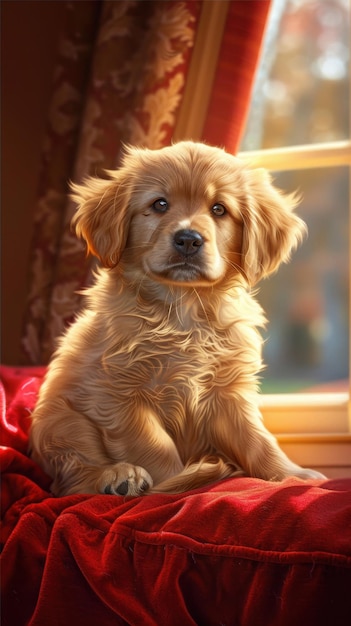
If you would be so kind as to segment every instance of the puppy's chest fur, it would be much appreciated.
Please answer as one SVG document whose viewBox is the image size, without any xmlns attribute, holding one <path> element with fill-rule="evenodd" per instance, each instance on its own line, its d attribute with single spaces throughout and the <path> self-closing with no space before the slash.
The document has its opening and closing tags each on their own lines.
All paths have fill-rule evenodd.
<svg viewBox="0 0 351 626">
<path fill-rule="evenodd" d="M 81 328 L 87 353 L 82 363 L 83 352 L 77 355 L 78 363 L 84 370 L 83 378 L 72 380 L 75 408 L 94 421 L 98 417 L 99 424 L 108 433 L 117 435 L 118 425 L 125 426 L 141 415 L 148 415 L 170 434 L 175 441 L 192 435 L 196 440 L 197 432 L 211 416 L 214 410 L 213 403 L 220 395 L 231 396 L 240 386 L 256 388 L 255 376 L 261 365 L 260 354 L 260 344 L 255 324 L 248 324 L 247 319 L 253 302 L 245 297 L 237 308 L 230 300 L 230 317 L 223 301 L 219 314 L 226 317 L 226 324 L 219 323 L 212 306 L 206 311 L 195 298 L 181 310 L 179 306 L 172 308 L 162 307 L 155 302 L 138 307 L 135 300 L 121 299 L 110 301 L 98 311 L 93 304 L 99 299 L 91 299 L 92 306 L 81 319 L 78 327 L 71 329 L 66 338 L 65 346 L 76 345 L 75 334 Z M 255 321 L 260 322 L 259 312 Z"/>
<path fill-rule="evenodd" d="M 161 335 L 150 329 L 143 329 L 136 338 L 134 347 L 120 345 L 114 354 L 106 360 L 107 369 L 109 373 L 117 410 L 129 416 L 147 411 L 171 436 L 174 441 L 182 440 L 182 449 L 186 449 L 185 439 L 196 439 L 196 434 L 204 425 L 209 408 L 207 400 L 214 388 L 220 383 L 221 373 L 231 367 L 231 352 L 228 338 L 215 336 L 210 330 L 201 328 L 185 332 L 172 333 L 172 340 L 168 334 Z"/>
<path fill-rule="evenodd" d="M 212 386 L 221 367 L 225 366 L 225 352 L 230 359 L 230 348 L 224 338 L 218 338 L 207 330 L 194 329 L 190 331 L 168 334 L 161 334 L 151 329 L 144 329 L 139 332 L 131 346 L 130 340 L 127 345 L 119 344 L 113 354 L 106 357 L 106 366 L 116 385 L 116 392 L 118 396 L 125 395 L 131 398 L 131 392 L 142 401 L 159 408 L 172 399 L 179 400 L 180 397 L 188 403 L 190 397 L 192 406 L 196 397 L 197 401 Z M 219 353 L 219 343 L 221 347 Z"/>
</svg>

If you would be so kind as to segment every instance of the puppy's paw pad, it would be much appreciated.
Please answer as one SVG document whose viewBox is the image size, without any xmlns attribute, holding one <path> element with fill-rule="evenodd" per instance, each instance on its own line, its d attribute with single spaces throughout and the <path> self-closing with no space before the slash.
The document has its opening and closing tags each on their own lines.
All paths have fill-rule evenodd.
<svg viewBox="0 0 351 626">
<path fill-rule="evenodd" d="M 143 493 L 153 486 L 152 478 L 144 468 L 125 463 L 119 463 L 109 470 L 105 470 L 100 483 L 102 487 L 101 491 L 106 494 L 113 495 L 119 495 L 123 496 L 130 495 L 137 496 Z"/>
<path fill-rule="evenodd" d="M 111 483 L 107 485 L 104 490 L 104 493 L 108 495 L 116 495 L 114 494 L 123 495 L 127 495 L 128 493 L 128 485 L 129 487 L 128 481 L 124 481 L 121 483 L 116 487 L 112 487 Z"/>
</svg>

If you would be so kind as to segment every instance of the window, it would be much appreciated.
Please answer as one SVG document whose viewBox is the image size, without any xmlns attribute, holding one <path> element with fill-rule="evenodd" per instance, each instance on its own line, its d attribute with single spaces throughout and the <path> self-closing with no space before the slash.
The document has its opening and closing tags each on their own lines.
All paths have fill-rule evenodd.
<svg viewBox="0 0 351 626">
<path fill-rule="evenodd" d="M 288 191 L 299 189 L 304 197 L 298 212 L 309 226 L 309 237 L 287 266 L 283 266 L 276 275 L 260 284 L 259 299 L 266 311 L 269 321 L 264 356 L 267 368 L 262 385 L 262 403 L 267 425 L 274 431 L 285 432 L 288 438 L 302 432 L 315 433 L 314 440 L 327 437 L 329 442 L 339 436 L 338 454 L 345 455 L 341 465 L 350 466 L 350 425 L 348 414 L 348 404 L 350 300 L 349 240 L 350 226 L 350 167 L 351 163 L 349 50 L 350 46 L 350 8 L 348 0 L 273 0 L 245 135 L 241 147 L 241 157 L 271 171 L 278 187 Z M 325 449 L 320 459 L 315 458 L 315 465 L 329 465 Z M 308 436 L 299 440 L 308 442 Z"/>
</svg>

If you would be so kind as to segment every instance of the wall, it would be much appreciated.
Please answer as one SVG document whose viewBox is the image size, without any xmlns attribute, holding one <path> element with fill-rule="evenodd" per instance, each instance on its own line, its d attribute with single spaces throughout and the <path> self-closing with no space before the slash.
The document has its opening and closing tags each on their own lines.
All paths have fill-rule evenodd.
<svg viewBox="0 0 351 626">
<path fill-rule="evenodd" d="M 1 362 L 8 364 L 18 364 L 20 360 L 20 337 L 27 290 L 27 264 L 33 225 L 33 214 L 37 188 L 42 140 L 50 98 L 51 82 L 58 44 L 59 33 L 63 25 L 65 2 L 59 1 L 46 2 L 29 0 L 2 0 L 1 5 L 1 46 L 2 50 L 1 109 L 2 142 L 1 175 L 2 184 L 1 195 L 2 218 L 1 231 L 1 255 Z"/>
</svg>

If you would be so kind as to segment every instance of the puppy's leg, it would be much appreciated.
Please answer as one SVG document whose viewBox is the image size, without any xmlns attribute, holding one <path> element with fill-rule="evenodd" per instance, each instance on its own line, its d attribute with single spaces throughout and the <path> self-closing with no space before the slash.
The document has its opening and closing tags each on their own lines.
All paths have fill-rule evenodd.
<svg viewBox="0 0 351 626">
<path fill-rule="evenodd" d="M 54 495 L 60 496 L 78 493 L 101 493 L 119 495 L 139 495 L 152 487 L 153 481 L 149 473 L 142 467 L 126 462 L 103 464 L 99 466 L 93 465 L 93 459 L 90 463 L 75 452 L 62 452 L 56 451 L 51 448 L 44 462 L 42 455 L 34 451 L 31 456 L 53 479 L 51 490 Z"/>
<path fill-rule="evenodd" d="M 56 475 L 51 487 L 52 492 L 56 495 L 66 495 L 76 493 L 85 493 L 119 495 L 129 495 L 136 496 L 140 495 L 152 487 L 153 483 L 151 476 L 144 468 L 123 462 L 109 465 L 101 468 L 87 465 L 82 465 L 77 461 L 70 466 L 62 466 L 61 471 Z"/>
<path fill-rule="evenodd" d="M 128 494 L 137 495 L 153 485 L 153 481 L 148 472 L 137 464 L 130 463 L 128 458 L 108 456 L 104 442 L 104 429 L 96 422 L 87 418 L 84 414 L 74 411 L 61 397 L 48 402 L 44 401 L 39 403 L 32 416 L 32 424 L 30 432 L 30 452 L 32 457 L 53 480 L 51 487 L 52 492 L 58 496 L 76 493 L 114 493 L 123 495 Z"/>
<path fill-rule="evenodd" d="M 232 462 L 237 462 L 249 476 L 261 478 L 268 480 L 281 480 L 288 476 L 295 476 L 305 479 L 324 479 L 324 475 L 312 469 L 305 469 L 292 462 L 280 448 L 275 438 L 264 426 L 261 415 L 256 405 L 252 404 L 244 399 L 224 403 L 222 398 L 221 406 L 228 409 L 223 413 L 210 419 L 210 438 L 216 451 Z"/>
<path fill-rule="evenodd" d="M 128 420 L 128 426 L 124 436 L 115 438 L 112 431 L 105 437 L 104 444 L 107 453 L 110 458 L 122 459 L 137 466 L 146 468 L 154 484 L 171 478 L 183 470 L 184 466 L 174 442 L 162 426 L 155 413 L 148 407 L 138 405 L 133 411 L 133 417 Z"/>
<path fill-rule="evenodd" d="M 51 490 L 57 496 L 79 493 L 101 493 L 136 496 L 148 490 L 154 482 L 169 478 L 182 471 L 184 467 L 174 443 L 150 410 L 141 408 L 130 415 L 124 427 L 103 428 L 99 422 L 88 419 L 85 415 L 71 409 L 61 400 L 49 403 L 43 403 L 34 411 L 30 438 L 31 456 L 53 479 Z"/>
</svg>

